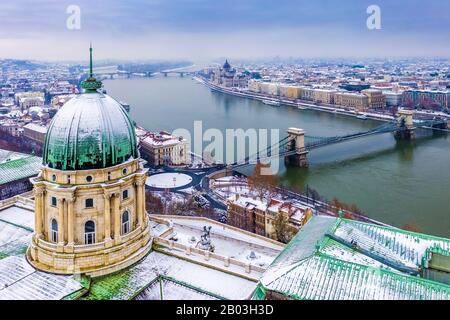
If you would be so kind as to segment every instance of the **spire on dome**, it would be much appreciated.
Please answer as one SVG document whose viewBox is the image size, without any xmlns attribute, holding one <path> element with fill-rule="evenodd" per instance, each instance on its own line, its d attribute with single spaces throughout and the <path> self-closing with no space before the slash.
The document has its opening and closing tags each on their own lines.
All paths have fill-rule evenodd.
<svg viewBox="0 0 450 320">
<path fill-rule="evenodd" d="M 93 78 L 93 69 L 92 54 L 92 43 L 90 43 L 90 78 Z"/>
<path fill-rule="evenodd" d="M 95 92 L 102 87 L 102 82 L 97 80 L 94 76 L 93 73 L 93 65 L 92 50 L 93 52 L 92 46 L 92 42 L 89 49 L 90 53 L 89 75 L 89 76 L 86 80 L 82 82 L 81 86 L 87 93 L 91 92 Z"/>
</svg>

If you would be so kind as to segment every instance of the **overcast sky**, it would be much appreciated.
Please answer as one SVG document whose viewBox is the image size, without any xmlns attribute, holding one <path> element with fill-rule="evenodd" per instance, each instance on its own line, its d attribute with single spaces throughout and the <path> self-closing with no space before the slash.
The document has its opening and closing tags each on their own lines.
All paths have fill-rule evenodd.
<svg viewBox="0 0 450 320">
<path fill-rule="evenodd" d="M 0 58 L 29 58 L 39 60 L 84 60 L 89 42 L 93 41 L 96 59 L 170 59 L 183 58 L 198 60 L 220 57 L 245 58 L 278 56 L 313 57 L 433 56 L 450 57 L 450 1 L 444 0 L 231 0 L 4 0 L 0 4 Z M 366 25 L 367 15 L 366 10 L 371 3 L 381 7 L 381 30 L 369 30 Z M 78 5 L 81 10 L 81 30 L 70 30 L 65 26 L 69 16 L 66 12 L 68 5 Z"/>
</svg>

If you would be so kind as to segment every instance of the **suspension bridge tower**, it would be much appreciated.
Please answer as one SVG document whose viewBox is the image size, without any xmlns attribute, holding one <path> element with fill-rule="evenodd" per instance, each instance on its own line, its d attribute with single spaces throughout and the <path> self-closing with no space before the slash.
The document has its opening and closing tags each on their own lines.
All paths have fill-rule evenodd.
<svg viewBox="0 0 450 320">
<path fill-rule="evenodd" d="M 288 136 L 288 142 L 286 146 L 286 151 L 289 154 L 285 156 L 285 164 L 300 167 L 308 167 L 307 155 L 308 151 L 305 148 L 305 143 L 304 130 L 302 129 L 292 127 L 287 130 Z"/>
<path fill-rule="evenodd" d="M 413 122 L 413 112 L 410 110 L 401 110 L 396 114 L 398 115 L 397 120 L 397 129 L 394 134 L 396 139 L 403 140 L 410 140 L 415 138 L 415 128 Z"/>
</svg>

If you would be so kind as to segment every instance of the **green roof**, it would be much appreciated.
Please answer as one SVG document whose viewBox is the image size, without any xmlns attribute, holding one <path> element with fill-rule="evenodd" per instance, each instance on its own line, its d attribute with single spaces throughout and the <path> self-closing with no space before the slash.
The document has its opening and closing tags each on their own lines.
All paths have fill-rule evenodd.
<svg viewBox="0 0 450 320">
<path fill-rule="evenodd" d="M 256 299 L 264 299 L 268 290 L 295 299 L 450 299 L 450 285 L 419 277 L 425 260 L 429 259 L 429 252 L 438 252 L 445 255 L 450 254 L 450 239 L 411 232 L 392 227 L 381 226 L 357 221 L 319 216 L 314 216 L 291 241 L 275 260 L 263 276 L 253 296 Z"/>
<path fill-rule="evenodd" d="M 17 153 L 11 153 L 12 160 L 5 160 L 0 163 L 0 185 L 13 181 L 24 178 L 32 177 L 37 175 L 42 165 L 42 159 L 38 157 L 34 156 Z"/>
<path fill-rule="evenodd" d="M 78 95 L 66 103 L 57 113 L 52 120 L 46 135 L 43 154 L 43 163 L 49 167 L 61 170 L 79 170 L 104 168 L 114 166 L 127 161 L 131 158 L 139 158 L 134 125 L 119 103 L 107 95 L 97 92 L 91 92 Z"/>
<path fill-rule="evenodd" d="M 375 299 L 390 300 L 400 300 L 407 299 L 420 300 L 424 299 L 431 300 L 450 300 L 450 286 L 421 278 L 401 274 L 378 268 L 371 267 L 342 260 L 317 252 L 312 256 L 293 265 L 287 270 L 282 270 L 281 275 L 261 284 L 267 289 L 295 299 L 345 300 L 371 300 Z"/>
</svg>

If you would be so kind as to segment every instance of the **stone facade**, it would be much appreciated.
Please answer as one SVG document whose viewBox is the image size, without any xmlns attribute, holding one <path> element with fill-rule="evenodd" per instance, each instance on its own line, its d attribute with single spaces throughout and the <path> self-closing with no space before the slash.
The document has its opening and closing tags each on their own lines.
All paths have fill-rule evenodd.
<svg viewBox="0 0 450 320">
<path fill-rule="evenodd" d="M 155 166 L 165 165 L 176 166 L 185 165 L 190 163 L 190 158 L 188 141 L 182 137 L 177 137 L 172 135 L 167 132 L 151 133 L 141 130 L 137 130 L 140 142 L 142 155 L 148 161 L 150 165 Z"/>
<path fill-rule="evenodd" d="M 371 89 L 365 89 L 367 90 L 362 90 L 361 93 L 365 94 L 368 98 L 368 105 L 370 109 L 384 109 L 386 105 L 386 100 L 385 96 L 382 92 L 381 90 Z"/>
<path fill-rule="evenodd" d="M 363 111 L 367 110 L 369 106 L 368 101 L 368 97 L 365 95 L 360 93 L 344 92 L 338 92 L 334 94 L 334 104 L 339 105 L 347 107 L 352 108 L 358 111 Z"/>
<path fill-rule="evenodd" d="M 287 201 L 272 198 L 267 201 L 267 199 L 261 199 L 254 197 L 249 197 L 241 196 L 236 194 L 228 199 L 227 206 L 228 224 L 235 227 L 266 237 L 277 240 L 276 225 L 275 221 L 280 213 L 285 215 L 287 219 L 286 232 L 293 235 L 306 224 L 307 221 L 313 216 L 313 212 L 311 208 Z"/>
<path fill-rule="evenodd" d="M 27 255 L 29 262 L 37 268 L 46 271 L 63 274 L 84 273 L 99 275 L 113 272 L 137 261 L 150 250 L 151 246 L 148 218 L 145 211 L 145 182 L 147 170 L 143 166 L 143 160 L 133 159 L 116 166 L 102 169 L 70 171 L 63 171 L 44 167 L 38 177 L 31 180 L 34 185 L 35 201 L 35 231 Z"/>
</svg>

